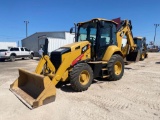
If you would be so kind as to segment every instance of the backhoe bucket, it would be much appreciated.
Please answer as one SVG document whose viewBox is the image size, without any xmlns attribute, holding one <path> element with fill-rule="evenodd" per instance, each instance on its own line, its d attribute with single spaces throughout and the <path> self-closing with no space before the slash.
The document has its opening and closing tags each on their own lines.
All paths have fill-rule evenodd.
<svg viewBox="0 0 160 120">
<path fill-rule="evenodd" d="M 56 89 L 54 85 L 51 81 L 49 77 L 47 76 L 40 75 L 35 73 L 33 73 L 20 69 L 19 70 L 19 75 L 18 79 L 16 79 L 14 83 L 10 85 L 10 90 L 26 105 L 31 109 L 51 102 L 55 100 L 56 90 Z"/>
<path fill-rule="evenodd" d="M 126 57 L 126 61 L 134 62 L 138 62 L 140 59 L 140 51 L 132 51 L 134 52 L 130 52 Z"/>
</svg>

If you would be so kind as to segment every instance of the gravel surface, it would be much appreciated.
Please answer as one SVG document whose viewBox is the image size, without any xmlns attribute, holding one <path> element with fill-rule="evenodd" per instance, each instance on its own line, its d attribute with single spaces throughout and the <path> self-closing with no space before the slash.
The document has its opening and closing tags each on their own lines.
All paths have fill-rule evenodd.
<svg viewBox="0 0 160 120">
<path fill-rule="evenodd" d="M 90 86 L 88 90 L 80 93 L 74 92 L 71 88 L 69 84 L 65 85 L 60 88 L 57 88 L 57 94 L 55 102 L 42 106 L 32 110 L 28 109 L 13 93 L 9 91 L 9 87 L 11 83 L 17 79 L 18 75 L 18 68 L 23 68 L 30 71 L 34 71 L 38 63 L 38 59 L 30 60 L 21 60 L 19 59 L 14 62 L 0 62 L 0 120 L 12 120 L 10 119 L 19 120 L 52 120 L 50 119 L 59 120 L 160 120 L 160 53 L 149 53 L 149 57 L 143 61 L 138 62 L 127 65 L 125 67 L 124 75 L 121 80 L 116 81 L 94 80 L 94 83 Z"/>
</svg>

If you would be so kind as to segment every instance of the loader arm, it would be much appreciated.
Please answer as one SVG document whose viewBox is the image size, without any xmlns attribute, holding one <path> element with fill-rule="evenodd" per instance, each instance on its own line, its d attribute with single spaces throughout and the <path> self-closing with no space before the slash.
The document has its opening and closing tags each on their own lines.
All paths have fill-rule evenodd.
<svg viewBox="0 0 160 120">
<path fill-rule="evenodd" d="M 56 69 L 55 68 L 53 64 L 52 64 L 48 55 L 46 55 L 42 57 L 39 62 L 36 68 L 35 73 L 40 74 L 41 73 L 43 68 L 46 63 L 47 66 L 45 67 L 49 68 L 51 73 L 54 74 Z"/>
</svg>

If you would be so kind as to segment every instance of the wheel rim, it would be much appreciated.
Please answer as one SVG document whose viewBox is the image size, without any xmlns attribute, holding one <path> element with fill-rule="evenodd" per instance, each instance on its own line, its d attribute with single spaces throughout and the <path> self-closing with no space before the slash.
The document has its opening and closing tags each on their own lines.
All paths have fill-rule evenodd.
<svg viewBox="0 0 160 120">
<path fill-rule="evenodd" d="M 14 56 L 11 56 L 11 59 L 12 61 L 16 59 L 15 58 Z"/>
<path fill-rule="evenodd" d="M 122 65 L 120 61 L 117 61 L 114 66 L 114 70 L 116 75 L 120 75 L 122 71 Z"/>
<path fill-rule="evenodd" d="M 145 57 L 143 53 L 142 55 L 142 59 L 146 58 Z"/>
<path fill-rule="evenodd" d="M 83 70 L 80 74 L 79 78 L 79 82 L 83 85 L 85 85 L 89 82 L 90 76 L 88 71 L 87 70 Z"/>
</svg>

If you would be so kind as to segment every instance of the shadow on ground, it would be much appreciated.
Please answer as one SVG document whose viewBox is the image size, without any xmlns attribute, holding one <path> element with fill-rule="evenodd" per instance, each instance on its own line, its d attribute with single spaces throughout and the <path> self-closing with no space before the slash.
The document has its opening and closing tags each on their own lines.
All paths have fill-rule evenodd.
<svg viewBox="0 0 160 120">
<path fill-rule="evenodd" d="M 72 92 L 72 93 L 77 91 L 73 90 L 71 84 L 70 85 L 69 80 L 68 82 L 64 82 L 63 84 L 63 82 L 59 82 L 56 86 L 56 88 L 58 88 L 65 92 Z M 94 84 L 100 84 L 106 82 L 113 82 L 103 78 L 97 78 L 95 79 L 94 79 L 91 85 Z"/>
<path fill-rule="evenodd" d="M 124 69 L 129 70 L 133 69 L 129 67 L 124 67 Z"/>
<path fill-rule="evenodd" d="M 16 60 L 14 61 L 13 62 L 19 61 L 34 60 L 40 61 L 39 60 L 39 58 L 30 59 L 28 58 L 22 58 L 24 59 L 20 58 L 16 58 Z M 11 60 L 9 59 L 5 59 L 7 60 L 0 60 L 0 62 L 12 62 Z"/>
</svg>

